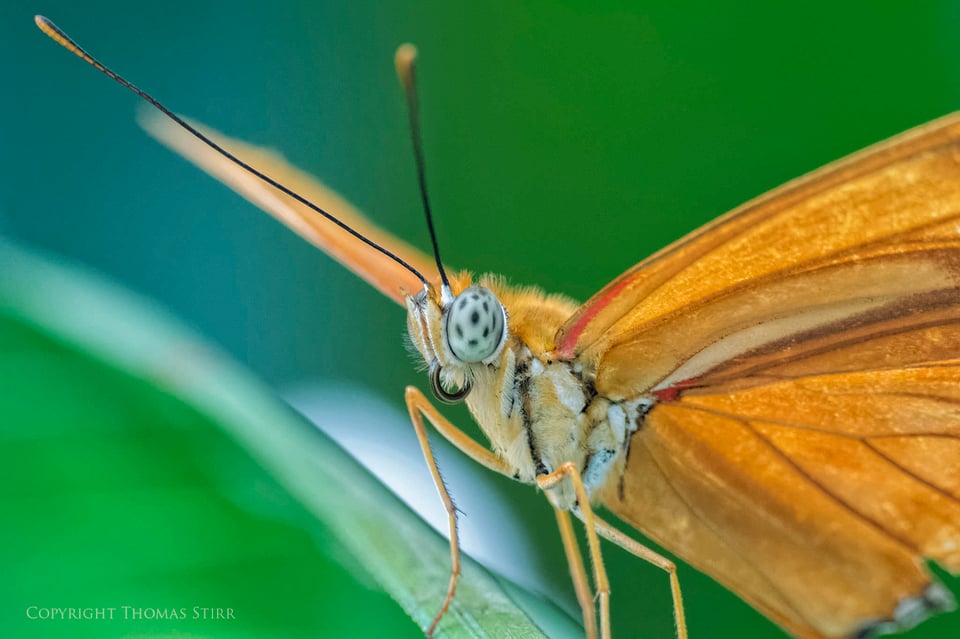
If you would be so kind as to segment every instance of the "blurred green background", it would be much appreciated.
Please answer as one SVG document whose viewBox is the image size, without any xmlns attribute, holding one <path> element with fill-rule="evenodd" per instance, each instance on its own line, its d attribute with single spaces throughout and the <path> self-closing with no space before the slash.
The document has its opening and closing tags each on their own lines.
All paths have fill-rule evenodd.
<svg viewBox="0 0 960 639">
<path fill-rule="evenodd" d="M 45 13 L 102 60 L 177 110 L 237 137 L 277 148 L 344 194 L 383 226 L 425 249 L 427 245 L 401 96 L 393 75 L 392 52 L 404 40 L 418 44 L 428 176 L 445 260 L 458 267 L 502 273 L 512 280 L 585 299 L 618 273 L 670 241 L 755 195 L 831 160 L 960 107 L 960 3 L 784 3 L 754 9 L 737 2 L 434 2 L 177 2 L 13 2 L 0 5 L 0 56 L 4 90 L 0 113 L 0 235 L 84 263 L 162 304 L 278 390 L 303 380 L 326 379 L 367 387 L 400 408 L 404 384 L 422 383 L 402 345 L 403 312 L 320 253 L 143 135 L 132 119 L 137 100 L 52 44 L 32 24 L 33 13 Z M 662 574 L 610 547 L 606 552 L 613 579 L 614 625 L 620 636 L 670 637 L 669 592 Z M 682 572 L 693 637 L 774 636 L 773 627 L 709 580 L 686 568 Z M 528 487 L 494 484 L 542 529 L 544 579 L 560 583 L 567 579 L 549 511 Z M 911 637 L 956 637 L 956 617 L 912 632 Z M 344 631 L 302 620 L 302 627 L 345 637 Z M 397 612 L 395 631 L 414 633 Z M 291 594 L 277 589 L 268 595 L 283 600 Z M 465 412 L 448 411 L 462 424 Z"/>
</svg>

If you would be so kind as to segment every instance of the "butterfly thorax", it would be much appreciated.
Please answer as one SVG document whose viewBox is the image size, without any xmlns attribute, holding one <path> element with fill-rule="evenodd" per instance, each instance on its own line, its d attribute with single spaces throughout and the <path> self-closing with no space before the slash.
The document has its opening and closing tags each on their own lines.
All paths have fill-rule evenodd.
<svg viewBox="0 0 960 639">
<path fill-rule="evenodd" d="M 488 438 L 493 451 L 513 467 L 516 479 L 528 483 L 570 461 L 576 464 L 591 495 L 606 486 L 615 485 L 622 473 L 632 433 L 636 432 L 652 402 L 646 399 L 616 402 L 597 394 L 592 373 L 584 370 L 574 361 L 552 357 L 554 335 L 578 305 L 573 300 L 526 287 L 511 287 L 495 276 L 481 276 L 474 286 L 470 275 L 457 275 L 446 296 L 438 286 L 408 300 L 408 324 L 411 340 L 432 371 L 436 368 L 441 384 L 447 388 L 470 388 L 465 403 Z M 493 319 L 487 320 L 482 307 L 472 314 L 463 299 L 479 291 L 476 304 L 485 301 L 479 287 L 490 292 L 503 307 L 505 316 L 503 340 L 489 356 L 477 362 L 460 362 L 449 342 L 458 338 L 444 334 L 458 329 L 458 321 L 451 322 L 450 311 L 456 300 L 467 308 L 465 323 L 475 320 L 478 327 L 495 327 Z M 576 503 L 571 489 L 563 483 L 552 494 L 555 505 L 569 509 Z"/>
</svg>

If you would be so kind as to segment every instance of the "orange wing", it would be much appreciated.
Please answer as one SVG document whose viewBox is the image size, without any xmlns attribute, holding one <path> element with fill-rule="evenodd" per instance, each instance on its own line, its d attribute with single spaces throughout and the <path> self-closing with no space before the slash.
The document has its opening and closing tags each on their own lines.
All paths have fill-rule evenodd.
<svg viewBox="0 0 960 639">
<path fill-rule="evenodd" d="M 902 628 L 953 604 L 948 592 L 932 584 L 921 558 L 932 558 L 954 573 L 960 571 L 960 117 L 953 115 L 913 131 L 794 182 L 731 213 L 631 269 L 578 310 L 557 335 L 556 350 L 595 371 L 597 391 L 614 398 L 654 397 L 659 399 L 632 440 L 623 479 L 601 496 L 607 506 L 652 538 L 723 583 L 796 636 L 807 638 L 852 636 L 884 619 Z"/>
<path fill-rule="evenodd" d="M 822 320 L 873 308 L 866 296 L 896 296 L 926 286 L 956 285 L 956 243 L 960 235 L 960 113 L 931 123 L 790 183 L 722 217 L 628 270 L 583 305 L 558 332 L 554 347 L 559 357 L 576 358 L 599 369 L 598 383 L 613 392 L 647 391 L 722 336 L 728 352 L 822 324 Z M 644 343 L 666 324 L 666 331 L 684 336 L 679 342 Z M 871 258 L 876 267 L 868 278 L 850 273 L 864 267 Z M 625 380 L 616 376 L 620 358 L 630 360 Z M 640 352 L 646 364 L 642 376 L 631 363 Z M 903 273 L 884 272 L 899 267 L 917 275 L 904 283 Z M 837 288 L 834 298 L 822 297 L 824 286 Z M 673 329 L 678 318 L 688 318 L 683 331 Z M 886 260 L 884 254 L 895 256 L 913 250 L 912 256 Z M 845 280 L 814 282 L 811 277 L 832 277 Z M 895 279 L 888 290 L 883 287 L 885 277 Z M 855 290 L 865 290 L 859 301 Z"/>
<path fill-rule="evenodd" d="M 403 292 L 415 293 L 424 287 L 418 278 L 394 261 L 364 244 L 302 204 L 272 187 L 214 151 L 164 116 L 150 111 L 141 113 L 140 122 L 151 135 L 236 191 L 357 274 L 381 292 L 400 304 L 405 304 Z M 436 266 L 430 257 L 373 225 L 347 201 L 317 180 L 289 164 L 277 153 L 232 139 L 204 126 L 191 122 L 196 128 L 241 159 L 336 217 L 369 239 L 402 258 L 432 282 L 439 278 Z"/>
<path fill-rule="evenodd" d="M 949 593 L 932 584 L 920 557 L 932 558 L 955 573 L 960 568 L 960 391 L 958 363 L 894 370 L 846 373 L 780 381 L 727 394 L 690 396 L 657 405 L 631 443 L 622 485 L 605 499 L 605 505 L 657 542 L 722 583 L 794 635 L 801 638 L 852 637 L 881 620 L 892 620 L 894 628 L 907 628 L 931 613 L 952 608 Z"/>
</svg>

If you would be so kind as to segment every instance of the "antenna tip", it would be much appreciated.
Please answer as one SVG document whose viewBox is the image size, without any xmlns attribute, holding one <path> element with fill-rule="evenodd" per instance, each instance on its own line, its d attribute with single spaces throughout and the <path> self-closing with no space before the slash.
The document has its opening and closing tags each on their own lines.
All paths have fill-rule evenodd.
<svg viewBox="0 0 960 639">
<path fill-rule="evenodd" d="M 408 86 L 413 73 L 413 69 L 417 55 L 417 48 L 412 44 L 406 43 L 399 46 L 395 55 L 395 62 L 397 73 L 404 85 Z"/>
<path fill-rule="evenodd" d="M 53 27 L 53 23 L 46 17 L 42 15 L 38 14 L 34 16 L 34 21 L 38 28 L 45 32 L 49 32 Z"/>
</svg>

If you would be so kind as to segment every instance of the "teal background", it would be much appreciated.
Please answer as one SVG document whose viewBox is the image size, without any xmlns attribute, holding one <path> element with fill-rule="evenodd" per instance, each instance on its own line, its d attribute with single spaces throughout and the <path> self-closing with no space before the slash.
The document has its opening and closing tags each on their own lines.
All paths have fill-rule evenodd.
<svg viewBox="0 0 960 639">
<path fill-rule="evenodd" d="M 388 229 L 423 248 L 427 247 L 401 96 L 393 75 L 392 52 L 404 40 L 418 44 L 426 158 L 445 261 L 583 299 L 640 258 L 745 200 L 852 151 L 955 109 L 960 105 L 960 5 L 954 2 L 777 4 L 755 9 L 736 2 L 645 3 L 575 2 L 131 3 L 14 0 L 0 6 L 0 56 L 4 90 L 0 109 L 0 234 L 91 266 L 167 307 L 278 389 L 301 379 L 328 378 L 367 386 L 401 406 L 403 385 L 423 382 L 402 346 L 403 313 L 342 268 L 142 134 L 132 119 L 137 100 L 45 39 L 32 24 L 33 13 L 44 13 L 112 67 L 181 112 L 240 138 L 281 149 L 296 163 L 320 176 Z M 615 628 L 624 636 L 670 637 L 669 592 L 661 573 L 610 548 L 605 555 L 613 569 Z M 708 580 L 687 569 L 682 572 L 693 636 L 772 636 L 772 627 Z M 566 579 L 549 512 L 528 487 L 504 485 L 502 489 L 543 526 L 548 575 Z M 914 637 L 955 637 L 955 621 L 918 630 Z M 449 411 L 462 424 L 466 413 Z"/>
</svg>

